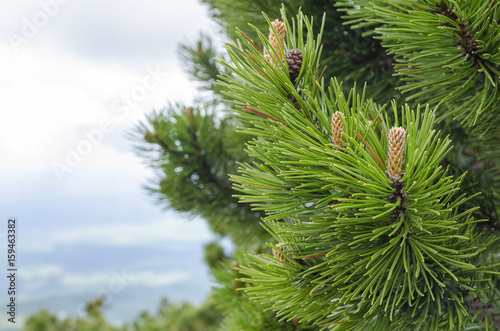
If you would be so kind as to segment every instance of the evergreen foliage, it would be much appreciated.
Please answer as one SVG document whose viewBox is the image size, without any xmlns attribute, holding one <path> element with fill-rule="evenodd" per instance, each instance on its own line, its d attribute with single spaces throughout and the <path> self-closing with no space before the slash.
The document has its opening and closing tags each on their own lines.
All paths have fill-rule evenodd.
<svg viewBox="0 0 500 331">
<path fill-rule="evenodd" d="M 194 331 L 214 331 L 219 330 L 218 326 L 221 322 L 222 317 L 221 312 L 217 307 L 215 302 L 210 296 L 200 308 L 187 303 L 177 304 L 172 303 L 165 299 L 160 302 L 157 313 L 153 315 L 147 312 L 142 313 L 129 325 L 119 326 L 115 326 L 105 320 L 103 313 L 104 308 L 102 297 L 86 303 L 86 316 L 78 318 L 71 317 L 63 318 L 59 318 L 55 315 L 44 310 L 34 315 L 29 317 L 23 329 L 25 331 L 156 331 L 171 330 Z"/>
<path fill-rule="evenodd" d="M 255 29 L 264 47 L 263 52 L 241 31 L 237 45 L 226 45 L 231 62 L 220 61 L 233 75 L 224 77 L 230 102 L 239 113 L 238 119 L 248 125 L 240 130 L 256 137 L 247 146 L 248 152 L 257 162 L 241 164 L 241 175 L 233 175 L 234 187 L 242 192 L 241 201 L 266 212 L 265 226 L 280 245 L 272 245 L 274 256 L 267 254 L 249 256 L 250 265 L 240 268 L 248 277 L 242 279 L 258 285 L 246 291 L 260 302 L 274 302 L 273 307 L 283 319 L 299 318 L 303 323 L 323 326 L 335 330 L 460 330 L 481 321 L 486 328 L 500 327 L 492 305 L 479 321 L 471 309 L 471 299 L 481 295 L 483 300 L 492 303 L 498 298 L 498 291 L 483 285 L 486 280 L 497 279 L 499 263 L 491 262 L 498 246 L 494 239 L 476 229 L 473 211 L 462 206 L 469 198 L 459 190 L 463 176 L 454 178 L 441 166 L 450 149 L 450 141 L 434 131 L 434 113 L 419 106 L 413 112 L 407 104 L 400 112 L 393 102 L 394 117 L 353 90 L 346 97 L 340 84 L 332 79 L 329 88 L 318 74 L 321 32 L 315 40 L 311 21 L 300 13 L 290 23 L 282 12 L 288 33 L 278 50 L 264 34 Z M 291 79 L 287 61 L 275 62 L 286 57 L 286 50 L 299 48 L 305 55 L 297 81 Z M 342 143 L 331 133 L 333 128 L 341 131 Z M 342 123 L 331 126 L 340 119 Z"/>
<path fill-rule="evenodd" d="M 220 330 L 230 331 L 243 329 L 248 331 L 273 330 L 300 331 L 298 330 L 315 330 L 319 329 L 308 325 L 299 324 L 297 319 L 293 319 L 288 322 L 276 319 L 274 311 L 270 310 L 271 305 L 268 301 L 263 304 L 250 300 L 246 291 L 254 287 L 252 284 L 239 280 L 244 275 L 240 273 L 239 267 L 246 262 L 245 255 L 251 252 L 241 245 L 234 253 L 231 259 L 227 259 L 212 268 L 211 272 L 218 285 L 213 288 L 213 297 L 219 308 L 222 310 L 225 317 L 220 326 Z M 263 252 L 261 248 L 258 252 Z"/>
<path fill-rule="evenodd" d="M 251 210 L 250 205 L 238 204 L 236 199 L 231 196 L 237 192 L 232 189 L 227 174 L 236 172 L 237 165 L 235 160 L 247 159 L 240 147 L 246 140 L 245 135 L 234 137 L 234 121 L 230 118 L 217 119 L 214 110 L 215 106 L 205 102 L 202 107 L 185 107 L 172 105 L 160 112 L 150 114 L 151 129 L 143 124 L 136 130 L 142 135 L 147 143 L 138 147 L 142 156 L 147 157 L 152 167 L 158 170 L 158 177 L 154 179 L 149 189 L 159 200 L 179 211 L 202 216 L 208 223 L 214 232 L 231 237 L 235 243 L 250 243 L 262 241 L 267 236 L 263 230 L 255 226 L 262 214 Z"/>
<path fill-rule="evenodd" d="M 481 185 L 481 191 L 486 193 L 490 199 L 489 205 L 495 205 L 496 209 L 483 204 L 483 210 L 494 226 L 498 227 L 498 211 L 500 192 L 500 156 L 496 147 L 500 138 L 497 128 L 499 124 L 500 96 L 498 91 L 500 54 L 500 3 L 496 1 L 421 1 L 417 4 L 404 1 L 339 1 L 336 5 L 348 14 L 347 22 L 355 28 L 373 27 L 368 33 L 381 40 L 388 53 L 394 56 L 396 62 L 395 71 L 407 83 L 398 87 L 403 93 L 408 101 L 434 105 L 439 119 L 447 119 L 448 131 L 459 131 L 461 135 L 455 135 L 454 140 L 460 142 L 467 141 L 468 148 L 466 152 L 474 154 L 474 160 L 481 162 L 473 167 L 466 167 L 466 170 L 480 173 L 472 175 L 486 177 L 487 185 Z"/>
<path fill-rule="evenodd" d="M 126 330 L 135 331 L 159 331 L 168 330 L 203 331 L 217 331 L 221 318 L 220 312 L 216 307 L 216 303 L 209 297 L 201 307 L 196 307 L 190 304 L 186 303 L 178 305 L 170 303 L 165 299 L 163 299 L 156 315 L 151 315 L 146 312 L 142 313 L 133 323 L 132 327 Z"/>
<path fill-rule="evenodd" d="M 201 33 L 199 40 L 192 44 L 188 43 L 179 45 L 179 49 L 178 54 L 181 60 L 185 65 L 187 72 L 191 78 L 199 82 L 199 89 L 202 91 L 206 91 L 211 92 L 214 96 L 219 96 L 221 92 L 219 87 L 215 84 L 222 69 L 214 59 L 218 56 L 219 52 L 217 50 L 211 37 L 208 35 Z"/>
<path fill-rule="evenodd" d="M 194 106 L 172 105 L 151 113 L 146 122 L 138 125 L 132 137 L 139 153 L 158 174 L 147 187 L 163 206 L 204 218 L 215 233 L 230 237 L 237 247 L 230 258 L 216 243 L 207 244 L 205 259 L 217 284 L 205 304 L 200 307 L 163 301 L 157 315 L 143 314 L 126 330 L 404 330 L 500 330 L 500 274 L 499 256 L 500 208 L 499 95 L 500 55 L 499 2 L 494 0 L 326 0 L 316 1 L 264 0 L 202 0 L 228 40 L 226 53 L 213 60 L 220 51 L 206 34 L 197 42 L 181 45 L 179 52 L 189 75 L 212 100 L 198 99 Z M 27 330 L 62 330 L 75 320 L 62 321 L 44 311 L 27 324 Z M 79 320 L 83 328 L 99 319 L 90 316 Z"/>
<path fill-rule="evenodd" d="M 212 15 L 221 27 L 221 31 L 231 40 L 237 40 L 235 27 L 243 28 L 248 22 L 264 33 L 268 30 L 268 26 L 261 13 L 265 12 L 268 16 L 276 18 L 280 17 L 280 7 L 282 2 L 288 12 L 297 12 L 300 8 L 308 16 L 320 19 L 324 16 L 324 51 L 322 55 L 322 62 L 325 66 L 324 77 L 341 77 L 347 92 L 354 85 L 355 81 L 367 82 L 367 90 L 375 101 L 381 103 L 389 102 L 394 98 L 399 98 L 399 92 L 394 89 L 399 83 L 399 77 L 393 76 L 393 57 L 385 52 L 378 40 L 370 37 L 364 37 L 363 33 L 368 29 L 361 29 L 353 30 L 344 24 L 343 14 L 334 7 L 336 1 L 332 0 L 319 1 L 269 0 L 264 1 L 256 0 L 233 1 L 229 0 L 201 0 L 209 5 Z M 258 47 L 262 46 L 255 30 L 245 30 L 248 36 L 255 42 Z M 319 25 L 316 25 L 314 33 L 318 33 Z"/>
<path fill-rule="evenodd" d="M 56 315 L 45 310 L 42 310 L 38 313 L 28 318 L 23 329 L 25 331 L 106 331 L 127 331 L 126 327 L 117 327 L 112 325 L 106 321 L 103 315 L 104 305 L 104 298 L 100 297 L 85 303 L 85 316 L 80 318 L 66 317 L 68 318 L 58 318 Z"/>
</svg>

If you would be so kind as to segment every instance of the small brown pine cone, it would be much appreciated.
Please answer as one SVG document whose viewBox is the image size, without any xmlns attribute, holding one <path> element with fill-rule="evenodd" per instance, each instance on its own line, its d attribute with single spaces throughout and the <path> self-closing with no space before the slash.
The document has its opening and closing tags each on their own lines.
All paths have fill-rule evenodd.
<svg viewBox="0 0 500 331">
<path fill-rule="evenodd" d="M 303 58 L 303 54 L 301 50 L 299 49 L 293 49 L 291 50 L 286 52 L 285 55 L 286 60 L 288 65 L 290 75 L 290 79 L 293 83 L 299 75 L 301 69 Z"/>
<path fill-rule="evenodd" d="M 402 175 L 402 167 L 404 159 L 404 154 L 406 139 L 406 131 L 401 127 L 394 127 L 389 131 L 388 138 L 388 143 L 387 166 L 387 173 L 390 179 L 394 181 L 399 180 Z"/>
<path fill-rule="evenodd" d="M 270 27 L 269 41 L 272 46 L 278 55 L 279 56 L 279 60 L 275 58 L 274 54 L 273 53 L 273 57 L 276 62 L 280 62 L 282 58 L 280 46 L 280 42 L 283 48 L 284 44 L 284 41 L 286 30 L 285 24 L 277 19 L 272 23 L 274 30 Z M 276 31 L 276 34 L 273 32 Z"/>
<path fill-rule="evenodd" d="M 283 261 L 291 263 L 291 261 L 286 258 L 281 252 L 285 251 L 287 248 L 282 244 L 278 244 L 274 246 L 279 250 L 273 249 L 273 253 L 274 257 L 280 261 Z M 282 267 L 288 268 L 288 266 L 282 263 L 278 262 L 278 265 Z"/>
<path fill-rule="evenodd" d="M 332 143 L 336 146 L 340 148 L 344 147 L 343 140 L 343 132 L 344 130 L 341 117 L 345 119 L 345 115 L 341 112 L 337 111 L 332 116 L 331 123 L 332 139 Z"/>
</svg>

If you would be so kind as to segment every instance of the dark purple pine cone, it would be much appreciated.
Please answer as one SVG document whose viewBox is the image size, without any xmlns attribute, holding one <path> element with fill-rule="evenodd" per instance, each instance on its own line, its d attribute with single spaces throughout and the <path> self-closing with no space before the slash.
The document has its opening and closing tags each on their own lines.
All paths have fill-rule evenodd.
<svg viewBox="0 0 500 331">
<path fill-rule="evenodd" d="M 303 58 L 303 54 L 301 50 L 299 49 L 293 49 L 291 50 L 286 52 L 285 55 L 286 60 L 288 65 L 290 75 L 290 79 L 293 83 L 299 75 L 302 63 Z"/>
</svg>

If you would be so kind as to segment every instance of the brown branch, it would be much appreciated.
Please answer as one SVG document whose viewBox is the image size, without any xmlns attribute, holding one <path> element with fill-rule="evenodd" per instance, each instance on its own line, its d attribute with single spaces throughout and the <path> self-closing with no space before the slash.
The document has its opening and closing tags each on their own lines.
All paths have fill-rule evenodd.
<svg viewBox="0 0 500 331">
<path fill-rule="evenodd" d="M 369 149 L 372 154 L 384 172 L 385 172 L 385 168 L 382 163 L 378 156 L 376 155 L 374 151 L 364 138 L 356 131 L 354 131 L 357 136 L 362 140 Z"/>
<path fill-rule="evenodd" d="M 250 42 L 257 51 L 262 55 L 263 55 L 260 51 L 256 46 L 252 40 L 242 31 L 240 31 L 241 35 Z"/>
<path fill-rule="evenodd" d="M 342 322 L 330 322 L 332 323 L 328 323 L 320 325 L 318 326 L 323 327 L 324 327 L 326 326 L 339 324 Z"/>
<path fill-rule="evenodd" d="M 241 109 L 244 111 L 250 112 L 264 117 L 277 121 L 286 125 L 287 123 L 284 121 L 271 116 L 261 112 L 252 108 L 246 106 Z"/>
<path fill-rule="evenodd" d="M 373 112 L 376 112 L 378 116 L 374 116 L 373 120 L 380 120 L 380 122 L 382 125 L 384 129 L 386 136 L 388 136 L 388 131 L 385 123 L 381 114 L 377 109 L 373 108 L 369 109 Z"/>
<path fill-rule="evenodd" d="M 192 107 L 188 107 L 186 110 L 187 113 L 190 121 L 192 123 L 194 123 L 193 109 Z"/>
<path fill-rule="evenodd" d="M 477 22 L 473 28 L 475 30 L 480 22 L 485 18 L 488 13 L 488 12 L 493 4 L 498 0 L 492 0 L 485 12 L 478 22 Z"/>
<path fill-rule="evenodd" d="M 263 74 L 258 68 L 253 65 L 252 66 L 255 70 L 259 72 L 259 74 L 265 78 L 268 82 L 271 82 L 269 78 L 265 77 L 267 76 Z M 258 63 L 250 54 L 246 53 L 247 56 L 256 63 L 258 64 Z"/>
<path fill-rule="evenodd" d="M 383 119 L 383 118 L 380 112 L 376 109 L 375 110 L 379 116 L 378 116 L 384 128 L 384 130 L 386 134 L 386 136 L 388 135 L 388 131 L 384 120 Z"/>
<path fill-rule="evenodd" d="M 325 64 L 324 68 L 321 73 L 318 79 L 318 83 L 320 83 L 321 78 L 322 78 L 325 71 L 327 67 Z"/>
<path fill-rule="evenodd" d="M 303 258 L 303 260 L 308 259 L 310 259 L 318 257 L 326 256 L 326 254 L 316 254 L 314 255 L 308 256 Z"/>
<path fill-rule="evenodd" d="M 425 10 L 423 8 L 416 6 L 418 5 L 412 4 L 410 5 L 420 10 Z"/>
<path fill-rule="evenodd" d="M 318 84 L 320 84 L 320 81 L 327 67 L 326 64 L 320 75 L 316 80 L 317 80 Z M 319 65 L 317 65 L 315 73 L 315 78 L 316 78 L 318 73 Z M 315 96 L 317 91 L 317 84 L 316 86 L 315 84 L 314 91 L 313 95 Z"/>
</svg>

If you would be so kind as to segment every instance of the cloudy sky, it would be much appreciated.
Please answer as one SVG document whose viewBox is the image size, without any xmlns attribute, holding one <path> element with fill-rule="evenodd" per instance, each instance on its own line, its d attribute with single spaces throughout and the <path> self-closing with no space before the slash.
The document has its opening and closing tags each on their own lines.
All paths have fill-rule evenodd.
<svg viewBox="0 0 500 331">
<path fill-rule="evenodd" d="M 196 95 L 196 87 L 183 72 L 176 55 L 178 43 L 185 41 L 195 41 L 200 32 L 214 34 L 216 27 L 207 15 L 207 9 L 195 0 L 173 1 L 147 0 L 140 1 L 124 0 L 25 0 L 0 2 L 0 208 L 1 240 L 5 243 L 6 223 L 9 216 L 18 218 L 18 297 L 20 317 L 45 306 L 63 316 L 78 313 L 84 300 L 108 292 L 108 316 L 117 323 L 144 310 L 154 310 L 162 295 L 178 300 L 202 301 L 209 288 L 209 278 L 202 260 L 202 244 L 213 238 L 202 221 L 187 222 L 186 217 L 156 206 L 141 187 L 152 174 L 134 153 L 125 133 L 151 110 L 160 108 L 170 102 L 190 103 Z M 0 328 L 8 326 L 2 317 Z"/>
</svg>

